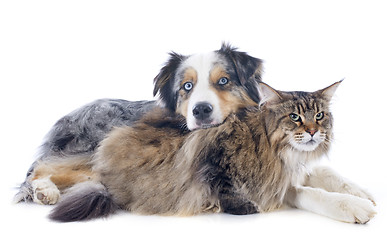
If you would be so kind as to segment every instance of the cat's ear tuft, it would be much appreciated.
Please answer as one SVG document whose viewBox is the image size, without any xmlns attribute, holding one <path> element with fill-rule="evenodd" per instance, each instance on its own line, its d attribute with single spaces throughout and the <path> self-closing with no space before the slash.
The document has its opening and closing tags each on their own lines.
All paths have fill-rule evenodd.
<svg viewBox="0 0 387 240">
<path fill-rule="evenodd" d="M 338 87 L 343 81 L 345 79 L 343 79 L 339 81 L 319 91 L 323 96 L 325 98 L 330 101 L 332 98 Z"/>
<path fill-rule="evenodd" d="M 282 99 L 281 95 L 274 89 L 268 85 L 262 82 L 258 83 L 258 91 L 260 99 L 259 106 L 261 107 L 264 105 L 270 105 L 275 103 Z"/>
</svg>

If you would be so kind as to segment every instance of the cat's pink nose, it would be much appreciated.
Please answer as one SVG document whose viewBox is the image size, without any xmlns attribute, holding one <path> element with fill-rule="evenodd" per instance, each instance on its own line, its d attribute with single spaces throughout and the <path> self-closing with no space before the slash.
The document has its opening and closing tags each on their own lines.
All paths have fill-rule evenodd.
<svg viewBox="0 0 387 240">
<path fill-rule="evenodd" d="M 313 128 L 311 129 L 306 129 L 306 133 L 307 131 L 313 138 L 314 134 L 318 131 L 317 130 Z"/>
</svg>

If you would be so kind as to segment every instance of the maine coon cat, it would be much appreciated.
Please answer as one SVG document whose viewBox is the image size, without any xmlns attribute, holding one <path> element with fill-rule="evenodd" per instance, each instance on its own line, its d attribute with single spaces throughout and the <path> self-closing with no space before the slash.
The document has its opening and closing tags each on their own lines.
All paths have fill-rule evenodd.
<svg viewBox="0 0 387 240">
<path fill-rule="evenodd" d="M 340 82 L 313 93 L 277 91 L 262 82 L 257 87 L 262 100 L 257 108 L 244 109 L 236 114 L 232 114 L 218 127 L 187 132 L 180 128 L 181 120 L 162 109 L 144 118 L 142 122 L 132 127 L 123 127 L 113 130 L 101 144 L 93 160 L 94 169 L 98 176 L 95 180 L 77 184 L 66 193 L 50 216 L 53 220 L 64 221 L 74 221 L 109 215 L 119 208 L 141 214 L 182 215 L 191 215 L 206 212 L 227 212 L 235 214 L 245 214 L 270 211 L 285 205 L 307 210 L 345 222 L 366 223 L 374 216 L 375 212 L 371 197 L 354 185 L 349 192 L 342 184 L 349 184 L 328 168 L 309 168 L 328 152 L 331 144 L 333 119 L 329 107 L 331 98 Z"/>
</svg>

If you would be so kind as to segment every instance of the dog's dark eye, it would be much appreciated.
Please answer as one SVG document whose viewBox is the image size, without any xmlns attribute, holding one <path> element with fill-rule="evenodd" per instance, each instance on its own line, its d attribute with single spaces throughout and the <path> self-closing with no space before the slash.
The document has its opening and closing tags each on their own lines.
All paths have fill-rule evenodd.
<svg viewBox="0 0 387 240">
<path fill-rule="evenodd" d="M 225 77 L 223 77 L 219 79 L 218 82 L 219 85 L 223 85 L 227 84 L 229 80 Z"/>
<path fill-rule="evenodd" d="M 185 82 L 183 86 L 186 91 L 190 91 L 193 87 L 193 83 L 191 82 L 186 82 L 186 84 Z"/>
</svg>

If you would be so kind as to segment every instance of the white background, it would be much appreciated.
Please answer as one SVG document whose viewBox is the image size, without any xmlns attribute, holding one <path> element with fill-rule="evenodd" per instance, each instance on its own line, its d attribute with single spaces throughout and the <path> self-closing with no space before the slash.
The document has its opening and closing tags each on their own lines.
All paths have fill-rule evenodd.
<svg viewBox="0 0 387 240">
<path fill-rule="evenodd" d="M 381 1 L 226 1 L 165 1 L 0 1 L 0 87 L 1 171 L 0 178 L 1 238 L 36 239 L 60 239 L 153 238 L 208 239 L 212 238 L 291 239 L 381 239 L 386 237 L 387 217 L 386 122 L 387 5 Z M 315 91 L 345 77 L 332 105 L 335 122 L 336 139 L 328 161 L 337 171 L 368 189 L 376 197 L 378 215 L 365 226 L 342 223 L 310 213 L 293 209 L 242 217 L 218 214 L 183 218 L 172 217 L 138 216 L 128 213 L 122 213 L 107 219 L 81 223 L 60 224 L 49 221 L 46 216 L 53 207 L 30 204 L 10 204 L 17 185 L 21 183 L 45 134 L 59 118 L 76 108 L 95 99 L 108 97 L 132 100 L 152 99 L 152 82 L 171 50 L 184 54 L 218 50 L 222 41 L 227 41 L 254 56 L 265 60 L 264 80 L 277 89 Z"/>
</svg>

